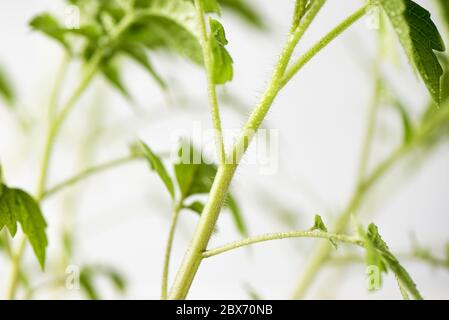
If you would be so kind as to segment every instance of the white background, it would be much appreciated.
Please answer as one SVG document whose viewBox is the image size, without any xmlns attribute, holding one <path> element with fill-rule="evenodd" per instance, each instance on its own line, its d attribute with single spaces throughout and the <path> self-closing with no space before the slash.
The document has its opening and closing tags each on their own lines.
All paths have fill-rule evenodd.
<svg viewBox="0 0 449 320">
<path fill-rule="evenodd" d="M 353 190 L 368 105 L 372 89 L 369 64 L 374 54 L 375 31 L 369 30 L 362 20 L 316 57 L 284 91 L 273 106 L 266 123 L 267 127 L 280 130 L 279 171 L 273 176 L 262 176 L 255 165 L 244 165 L 239 169 L 232 187 L 240 201 L 251 234 L 309 228 L 316 213 L 321 214 L 329 226 L 348 200 Z M 126 298 L 155 299 L 159 296 L 163 253 L 170 215 L 169 199 L 159 180 L 142 164 L 133 164 L 99 176 L 45 203 L 44 208 L 50 231 L 49 257 L 47 270 L 51 270 L 59 250 L 57 232 L 66 197 L 74 196 L 76 212 L 76 254 L 70 263 L 74 265 L 95 264 L 110 264 L 122 271 L 130 284 Z M 179 59 L 167 59 L 156 53 L 153 58 L 160 71 L 175 89 L 194 99 L 193 107 L 167 99 L 148 76 L 133 64 L 124 62 L 126 83 L 132 92 L 138 112 L 128 107 L 129 103 L 98 79 L 79 104 L 64 128 L 52 165 L 50 184 L 59 181 L 80 170 L 78 155 L 87 144 L 83 139 L 89 132 L 89 117 L 101 126 L 90 162 L 97 163 L 125 155 L 129 143 L 140 137 L 157 151 L 169 151 L 173 144 L 173 131 L 181 128 L 190 133 L 194 120 L 200 120 L 204 128 L 210 128 L 203 71 Z M 41 125 L 45 119 L 48 97 L 61 56 L 60 47 L 28 29 L 27 23 L 36 13 L 49 10 L 60 16 L 64 14 L 64 3 L 50 0 L 30 1 L 0 1 L 0 63 L 8 70 L 18 91 L 20 111 L 25 122 L 30 124 L 28 131 L 15 123 L 13 113 L 0 106 L 0 156 L 7 181 L 11 185 L 34 191 L 45 128 Z M 410 233 L 423 245 L 433 248 L 437 254 L 443 254 L 444 243 L 449 240 L 447 225 L 449 174 L 447 145 L 443 145 L 420 165 L 408 171 L 400 170 L 382 181 L 368 205 L 361 209 L 359 221 L 366 224 L 374 220 L 393 252 L 410 252 Z M 247 287 L 251 287 L 264 298 L 289 298 L 302 269 L 313 250 L 316 240 L 284 240 L 255 246 L 203 261 L 189 298 L 249 298 Z M 252 0 L 260 9 L 270 28 L 270 33 L 258 33 L 232 16 L 224 15 L 224 21 L 235 63 L 235 79 L 225 90 L 237 94 L 248 108 L 254 105 L 264 88 L 287 33 L 293 0 Z M 368 294 L 363 265 L 355 265 L 323 272 L 308 298 L 401 298 L 394 279 L 388 275 L 382 291 Z M 297 50 L 302 52 L 333 26 L 361 5 L 357 0 L 330 0 Z M 414 115 L 418 116 L 427 96 L 426 89 L 403 61 L 398 68 L 387 66 L 392 81 Z M 449 272 L 406 260 L 405 264 L 426 298 L 449 298 Z M 375 160 L 381 159 L 400 139 L 400 122 L 395 113 L 385 109 L 377 140 Z M 172 279 L 194 230 L 198 217 L 185 211 L 182 215 L 173 253 Z M 229 215 L 225 212 L 220 219 L 218 232 L 211 241 L 212 246 L 238 239 Z M 295 226 L 286 226 L 277 218 L 270 201 L 295 214 Z M 223 113 L 225 128 L 236 129 L 244 123 L 244 117 L 228 108 Z M 26 263 L 37 285 L 49 276 L 39 274 L 37 264 L 28 249 Z M 106 282 L 99 280 L 103 298 L 119 298 Z M 4 288 L 9 266 L 5 260 L 0 260 L 0 288 Z M 78 292 L 52 292 L 39 297 L 79 298 Z M 74 66 L 63 96 L 75 85 L 77 66 Z"/>
</svg>

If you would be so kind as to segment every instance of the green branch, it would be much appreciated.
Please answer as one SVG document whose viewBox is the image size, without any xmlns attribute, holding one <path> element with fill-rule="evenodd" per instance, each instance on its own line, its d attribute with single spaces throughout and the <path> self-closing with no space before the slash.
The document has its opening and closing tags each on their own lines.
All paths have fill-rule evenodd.
<svg viewBox="0 0 449 320">
<path fill-rule="evenodd" d="M 325 232 L 317 230 L 311 231 L 297 231 L 277 233 L 267 234 L 257 236 L 230 243 L 213 249 L 208 250 L 203 253 L 203 258 L 208 258 L 214 256 L 236 249 L 253 244 L 275 240 L 278 240 L 290 238 L 312 238 L 325 239 L 342 243 L 351 244 L 363 247 L 365 246 L 364 241 L 358 238 L 350 236 L 344 235 Z"/>
<path fill-rule="evenodd" d="M 132 155 L 110 161 L 104 163 L 87 169 L 80 172 L 72 177 L 65 180 L 48 189 L 43 195 L 42 200 L 45 200 L 64 189 L 72 186 L 92 176 L 106 171 L 116 167 L 128 164 L 134 161 L 142 158 L 136 155 Z"/>
</svg>

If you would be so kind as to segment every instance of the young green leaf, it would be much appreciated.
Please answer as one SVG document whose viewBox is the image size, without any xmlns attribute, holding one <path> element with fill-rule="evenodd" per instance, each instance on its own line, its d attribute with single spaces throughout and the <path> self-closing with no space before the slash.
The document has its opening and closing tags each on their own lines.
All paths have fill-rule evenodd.
<svg viewBox="0 0 449 320">
<path fill-rule="evenodd" d="M 320 215 L 315 215 L 314 222 L 314 226 L 310 229 L 311 231 L 318 230 L 324 232 L 328 232 L 328 230 L 323 221 Z M 337 249 L 337 243 L 335 240 L 331 239 L 329 239 L 329 240 L 335 249 Z"/>
<path fill-rule="evenodd" d="M 233 79 L 233 60 L 231 56 L 225 47 L 228 43 L 224 29 L 220 22 L 214 19 L 210 18 L 210 25 L 211 33 L 209 37 L 210 44 L 212 49 L 213 56 L 214 74 L 214 82 L 217 84 L 225 84 Z"/>
<path fill-rule="evenodd" d="M 12 237 L 14 237 L 17 231 L 17 223 L 21 223 L 20 224 L 24 233 L 27 237 L 42 268 L 44 268 L 46 252 L 48 242 L 46 234 L 46 223 L 42 213 L 38 204 L 32 197 L 25 192 L 19 189 L 11 189 L 5 185 L 2 185 L 0 197 L 0 230 L 5 226 L 7 227 Z"/>
<path fill-rule="evenodd" d="M 0 97 L 1 95 L 10 106 L 14 103 L 15 97 L 14 91 L 12 86 L 6 74 L 2 68 L 0 68 Z"/>
<path fill-rule="evenodd" d="M 314 222 L 314 226 L 310 229 L 311 231 L 318 230 L 325 232 L 329 231 L 328 230 L 323 221 L 320 215 L 315 215 Z"/>
<path fill-rule="evenodd" d="M 382 258 L 383 263 L 394 273 L 400 282 L 412 295 L 416 299 L 422 299 L 422 297 L 409 273 L 406 271 L 396 258 L 390 251 L 387 245 L 380 235 L 377 226 L 373 224 L 370 224 L 367 231 L 367 237 L 372 244 L 379 252 Z"/>
<path fill-rule="evenodd" d="M 440 79 L 443 73 L 443 70 L 434 51 L 445 51 L 445 46 L 437 28 L 431 19 L 430 12 L 414 2 L 410 0 L 382 0 L 381 4 L 388 16 L 411 63 L 421 76 L 434 101 L 440 105 Z"/>
<path fill-rule="evenodd" d="M 132 150 L 133 154 L 143 155 L 149 163 L 151 169 L 156 172 L 164 184 L 172 199 L 174 199 L 175 195 L 174 186 L 172 179 L 168 173 L 160 158 L 155 154 L 153 152 L 144 142 L 140 141 L 132 146 Z"/>
</svg>

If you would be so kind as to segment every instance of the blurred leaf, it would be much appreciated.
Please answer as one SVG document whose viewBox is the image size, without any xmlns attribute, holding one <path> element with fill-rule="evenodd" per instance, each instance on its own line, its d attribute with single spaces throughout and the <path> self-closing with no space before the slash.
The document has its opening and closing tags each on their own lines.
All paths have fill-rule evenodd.
<svg viewBox="0 0 449 320">
<path fill-rule="evenodd" d="M 328 232 L 328 230 L 323 221 L 320 215 L 315 215 L 314 222 L 314 226 L 310 229 L 311 231 L 318 230 L 324 232 Z M 335 240 L 331 239 L 329 239 L 329 240 L 335 249 L 337 249 L 337 243 Z"/>
<path fill-rule="evenodd" d="M 86 295 L 88 299 L 93 300 L 99 300 L 100 296 L 96 286 L 95 282 L 98 277 L 104 277 L 111 282 L 114 287 L 119 293 L 123 293 L 126 289 L 126 282 L 123 276 L 115 269 L 111 267 L 105 266 L 99 265 L 101 266 L 86 266 L 82 268 L 80 275 L 80 284 L 81 288 Z"/>
<path fill-rule="evenodd" d="M 1 95 L 10 106 L 14 103 L 15 97 L 14 91 L 10 81 L 7 76 L 5 72 L 0 67 L 0 97 Z"/>
<path fill-rule="evenodd" d="M 131 99 L 131 97 L 128 91 L 123 83 L 119 70 L 116 66 L 111 63 L 107 63 L 102 65 L 101 69 L 103 74 L 110 84 L 118 90 L 125 98 L 130 99 Z"/>
<path fill-rule="evenodd" d="M 45 13 L 37 16 L 32 19 L 29 24 L 34 30 L 39 31 L 54 39 L 62 45 L 67 49 L 71 49 L 66 39 L 65 29 L 59 22 L 55 17 L 47 13 Z"/>
<path fill-rule="evenodd" d="M 188 209 L 199 214 L 200 216 L 202 213 L 204 208 L 204 204 L 203 203 L 199 201 L 196 201 L 191 204 L 183 207 L 186 209 Z"/>
<path fill-rule="evenodd" d="M 17 223 L 20 223 L 23 231 L 31 245 L 38 260 L 42 268 L 44 268 L 45 262 L 46 248 L 48 244 L 46 233 L 46 223 L 42 213 L 38 204 L 32 197 L 25 192 L 19 189 L 11 189 L 3 184 L 1 188 L 0 199 L 0 230 L 5 226 L 7 227 L 12 237 L 14 237 L 17 231 Z"/>
<path fill-rule="evenodd" d="M 160 158 L 155 154 L 152 151 L 144 142 L 140 141 L 132 146 L 132 150 L 133 154 L 143 155 L 149 163 L 151 169 L 156 172 L 164 184 L 172 199 L 174 199 L 175 195 L 174 186 L 172 179 L 168 173 Z"/>
<path fill-rule="evenodd" d="M 258 28 L 265 28 L 266 26 L 265 21 L 255 7 L 254 7 L 248 3 L 248 0 L 218 0 L 218 1 L 224 9 L 236 14 L 242 18 L 246 22 Z"/>
<path fill-rule="evenodd" d="M 197 63 L 202 63 L 202 53 L 198 34 L 198 30 L 195 7 L 190 1 L 178 0 L 150 0 L 148 1 L 136 1 L 136 7 L 140 10 L 139 18 L 135 24 L 123 35 L 122 40 L 125 42 L 136 42 L 144 45 L 150 49 L 163 49 L 178 53 L 188 58 Z"/>
<path fill-rule="evenodd" d="M 441 10 L 442 11 L 444 20 L 449 32 L 449 1 L 445 0 L 437 0 L 438 4 L 439 3 Z"/>
<path fill-rule="evenodd" d="M 236 228 L 243 237 L 247 237 L 249 233 L 238 204 L 234 197 L 230 194 L 229 194 L 227 198 L 225 203 L 225 207 L 229 208 L 230 211 Z"/>
<path fill-rule="evenodd" d="M 167 85 L 162 78 L 157 72 L 152 65 L 143 47 L 142 47 L 138 45 L 128 45 L 122 50 L 127 54 L 147 70 L 150 75 L 158 84 L 162 89 L 166 89 Z"/>
<path fill-rule="evenodd" d="M 370 245 L 374 246 L 379 252 L 382 258 L 383 263 L 394 273 L 400 282 L 412 295 L 416 299 L 422 299 L 422 297 L 409 273 L 406 271 L 396 258 L 390 251 L 387 245 L 379 234 L 377 226 L 373 224 L 370 224 L 367 231 L 367 238 L 371 244 Z"/>
<path fill-rule="evenodd" d="M 414 134 L 414 130 L 413 125 L 407 110 L 406 110 L 405 106 L 401 104 L 397 99 L 396 101 L 393 105 L 399 113 L 401 119 L 403 130 L 403 144 L 407 144 L 411 141 Z"/>
<path fill-rule="evenodd" d="M 381 4 L 388 16 L 411 63 L 420 74 L 428 89 L 434 101 L 440 105 L 440 79 L 443 71 L 434 51 L 445 51 L 444 43 L 439 33 L 437 28 L 431 19 L 430 12 L 414 2 L 410 0 L 383 0 Z"/>
<path fill-rule="evenodd" d="M 214 73 L 214 82 L 217 84 L 225 84 L 233 79 L 233 60 L 231 56 L 225 47 L 228 43 L 228 40 L 226 38 L 225 31 L 223 27 L 220 22 L 214 19 L 210 18 L 209 22 L 210 22 L 211 33 L 209 39 L 211 46 L 213 55 Z"/>
</svg>

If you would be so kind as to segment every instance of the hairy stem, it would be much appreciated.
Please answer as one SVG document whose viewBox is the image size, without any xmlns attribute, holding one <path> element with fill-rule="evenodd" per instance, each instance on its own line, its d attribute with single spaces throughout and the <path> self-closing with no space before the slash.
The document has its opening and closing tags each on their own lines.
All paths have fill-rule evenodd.
<svg viewBox="0 0 449 320">
<path fill-rule="evenodd" d="M 349 244 L 353 244 L 359 246 L 364 247 L 364 242 L 358 238 L 345 235 L 324 232 L 317 230 L 312 231 L 297 231 L 277 233 L 267 234 L 257 236 L 230 243 L 213 249 L 208 250 L 202 254 L 204 258 L 208 258 L 214 256 L 236 249 L 253 244 L 275 240 L 278 240 L 290 238 L 311 238 L 326 239 L 343 243 Z"/>
<path fill-rule="evenodd" d="M 210 193 L 209 198 L 203 211 L 192 241 L 187 251 L 184 259 L 179 269 L 169 297 L 171 299 L 185 299 L 203 258 L 202 254 L 206 249 L 222 207 L 230 185 L 241 158 L 246 151 L 255 133 L 263 121 L 266 115 L 278 94 L 281 88 L 281 82 L 296 46 L 298 42 L 321 8 L 325 4 L 325 0 L 316 0 L 306 16 L 301 22 L 298 28 L 289 37 L 276 66 L 271 80 L 259 103 L 251 115 L 233 149 L 226 159 L 226 163 L 220 166 L 218 170 Z"/>
<path fill-rule="evenodd" d="M 182 207 L 182 200 L 174 208 L 172 214 L 171 221 L 168 238 L 166 244 L 163 268 L 162 282 L 161 293 L 161 299 L 165 301 L 168 297 L 168 285 L 169 271 L 171 255 L 174 238 L 180 212 Z"/>
<path fill-rule="evenodd" d="M 224 163 L 226 157 L 222 129 L 220 112 L 218 99 L 214 77 L 214 63 L 212 49 L 208 36 L 206 25 L 204 8 L 203 4 L 203 0 L 195 0 L 195 5 L 197 13 L 198 21 L 200 27 L 201 41 L 204 64 L 205 66 L 208 84 L 208 91 L 215 134 L 215 139 L 217 151 L 217 159 L 221 165 Z"/>
</svg>

